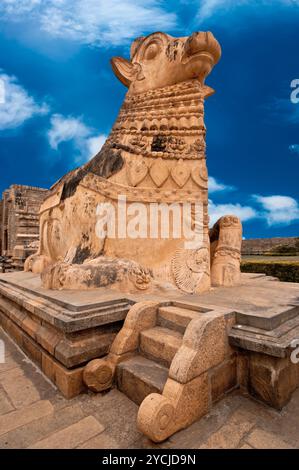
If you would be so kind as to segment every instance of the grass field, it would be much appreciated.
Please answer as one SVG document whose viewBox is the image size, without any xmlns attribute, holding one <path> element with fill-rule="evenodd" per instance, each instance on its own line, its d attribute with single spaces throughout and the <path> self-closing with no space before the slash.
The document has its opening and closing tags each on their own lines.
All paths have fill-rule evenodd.
<svg viewBox="0 0 299 470">
<path fill-rule="evenodd" d="M 280 281 L 289 282 L 294 282 L 299 283 L 299 256 L 243 256 L 241 263 L 241 271 L 249 273 L 263 273 L 269 276 L 277 277 Z"/>
</svg>

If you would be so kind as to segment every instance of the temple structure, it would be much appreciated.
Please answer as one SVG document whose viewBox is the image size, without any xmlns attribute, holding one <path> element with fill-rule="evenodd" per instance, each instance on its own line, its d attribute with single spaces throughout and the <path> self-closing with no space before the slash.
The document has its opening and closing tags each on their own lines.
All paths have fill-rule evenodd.
<svg viewBox="0 0 299 470">
<path fill-rule="evenodd" d="M 47 193 L 47 189 L 21 185 L 12 185 L 10 188 L 4 191 L 0 203 L 0 255 L 12 258 L 13 266 L 18 269 L 23 269 L 25 259 L 38 249 L 39 239 L 39 209 Z"/>
</svg>

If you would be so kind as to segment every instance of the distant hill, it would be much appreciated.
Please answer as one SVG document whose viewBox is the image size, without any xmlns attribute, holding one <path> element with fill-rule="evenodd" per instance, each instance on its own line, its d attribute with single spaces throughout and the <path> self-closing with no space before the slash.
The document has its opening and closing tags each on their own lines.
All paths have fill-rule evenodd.
<svg viewBox="0 0 299 470">
<path fill-rule="evenodd" d="M 266 254 L 287 255 L 294 255 L 299 254 L 299 237 L 277 237 L 273 238 L 269 238 L 253 239 L 243 240 L 242 245 L 242 255 L 262 255 Z"/>
</svg>

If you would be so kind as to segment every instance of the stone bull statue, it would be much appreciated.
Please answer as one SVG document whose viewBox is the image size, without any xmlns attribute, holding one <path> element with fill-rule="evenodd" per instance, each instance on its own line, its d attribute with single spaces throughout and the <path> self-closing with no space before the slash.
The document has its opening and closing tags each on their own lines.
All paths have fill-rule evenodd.
<svg viewBox="0 0 299 470">
<path fill-rule="evenodd" d="M 214 91 L 203 83 L 221 56 L 221 47 L 211 32 L 196 32 L 189 37 L 175 38 L 160 32 L 137 38 L 132 44 L 130 61 L 116 56 L 111 62 L 114 74 L 129 89 L 112 130 L 100 152 L 89 162 L 66 175 L 53 186 L 48 197 L 42 205 L 40 215 L 40 248 L 38 253 L 27 259 L 25 269 L 41 274 L 43 287 L 57 289 L 84 289 L 108 286 L 127 292 L 146 291 L 171 286 L 188 293 L 198 293 L 206 290 L 212 285 L 233 285 L 238 282 L 240 274 L 240 252 L 242 233 L 240 221 L 234 216 L 224 216 L 209 232 L 208 201 L 208 177 L 205 152 L 204 100 Z"/>
</svg>

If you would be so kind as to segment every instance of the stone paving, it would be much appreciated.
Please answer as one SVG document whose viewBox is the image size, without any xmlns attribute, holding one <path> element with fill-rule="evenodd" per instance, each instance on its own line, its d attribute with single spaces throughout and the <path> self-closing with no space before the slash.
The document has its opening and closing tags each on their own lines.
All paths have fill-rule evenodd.
<svg viewBox="0 0 299 470">
<path fill-rule="evenodd" d="M 136 427 L 137 406 L 125 396 L 115 389 L 103 394 L 85 394 L 67 401 L 0 329 L 0 338 L 5 342 L 6 352 L 5 363 L 0 365 L 0 448 L 83 448 L 87 449 L 140 448 L 166 448 L 209 449 L 213 448 L 250 449 L 299 448 L 299 389 L 293 396 L 291 401 L 282 412 L 278 412 L 237 393 L 231 394 L 217 404 L 208 415 L 185 430 L 179 432 L 158 446 L 152 443 L 139 432 Z"/>
</svg>

